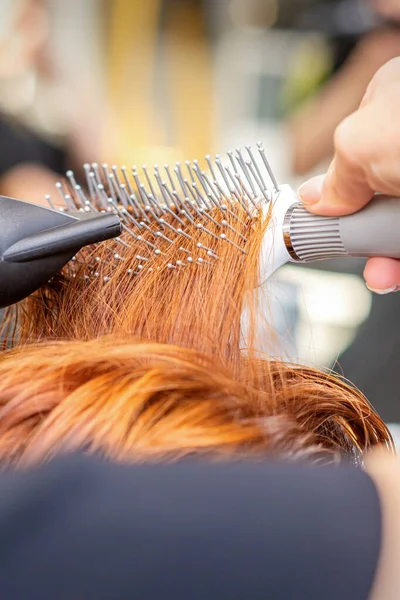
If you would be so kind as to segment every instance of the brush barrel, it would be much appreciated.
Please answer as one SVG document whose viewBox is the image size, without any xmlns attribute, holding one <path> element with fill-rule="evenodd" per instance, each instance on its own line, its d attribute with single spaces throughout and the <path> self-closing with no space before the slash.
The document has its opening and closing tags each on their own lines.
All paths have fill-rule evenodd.
<svg viewBox="0 0 400 600">
<path fill-rule="evenodd" d="M 376 256 L 400 259 L 400 198 L 377 195 L 365 208 L 354 214 L 342 217 L 327 217 L 314 215 L 308 212 L 300 202 L 291 206 L 285 215 L 283 227 L 284 243 L 293 261 L 309 262 L 340 257 L 372 257 Z"/>
</svg>

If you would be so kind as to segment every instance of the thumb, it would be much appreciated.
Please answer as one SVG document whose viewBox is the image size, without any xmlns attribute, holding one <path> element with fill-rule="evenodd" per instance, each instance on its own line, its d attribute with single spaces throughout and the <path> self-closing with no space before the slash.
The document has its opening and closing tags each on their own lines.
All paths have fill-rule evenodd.
<svg viewBox="0 0 400 600">
<path fill-rule="evenodd" d="M 301 186 L 298 191 L 300 198 L 310 212 L 327 216 L 342 216 L 353 213 L 360 209 L 370 201 L 373 195 L 373 190 L 362 180 L 355 179 L 354 172 L 349 176 L 346 176 L 346 165 L 341 164 L 335 159 L 332 163 L 326 175 L 322 175 L 312 178 Z"/>
</svg>

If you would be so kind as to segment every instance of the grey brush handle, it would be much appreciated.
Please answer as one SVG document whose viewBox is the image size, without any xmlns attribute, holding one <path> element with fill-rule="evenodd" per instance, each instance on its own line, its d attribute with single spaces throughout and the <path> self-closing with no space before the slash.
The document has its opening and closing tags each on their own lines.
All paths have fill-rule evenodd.
<svg viewBox="0 0 400 600">
<path fill-rule="evenodd" d="M 400 198 L 389 197 L 377 195 L 366 207 L 354 214 L 342 217 L 324 217 L 310 214 L 301 203 L 293 205 L 286 214 L 284 222 L 284 237 L 286 247 L 293 260 L 307 262 L 344 256 L 363 257 L 381 256 L 400 259 Z"/>
</svg>

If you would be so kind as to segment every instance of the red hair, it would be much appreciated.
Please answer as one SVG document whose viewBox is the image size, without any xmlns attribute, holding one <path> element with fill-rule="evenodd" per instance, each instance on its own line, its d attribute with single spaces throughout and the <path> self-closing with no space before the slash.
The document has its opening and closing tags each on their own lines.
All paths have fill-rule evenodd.
<svg viewBox="0 0 400 600">
<path fill-rule="evenodd" d="M 195 259 L 205 246 L 217 258 L 172 269 L 182 258 L 182 236 L 167 232 L 172 242 L 159 240 L 161 254 L 149 251 L 154 241 L 153 223 L 140 240 L 126 232 L 122 243 L 114 242 L 82 252 L 60 275 L 11 313 L 6 325 L 14 324 L 16 333 L 6 340 L 15 350 L 3 353 L 0 362 L 0 456 L 4 461 L 23 464 L 41 461 L 60 451 L 81 448 L 101 452 L 111 457 L 127 460 L 174 458 L 196 453 L 220 456 L 280 454 L 338 457 L 342 454 L 360 458 L 365 450 L 377 444 L 393 445 L 387 428 L 362 394 L 332 374 L 260 356 L 254 342 L 268 299 L 268 287 L 253 293 L 258 284 L 260 247 L 267 224 L 251 215 L 237 201 L 225 215 L 216 211 L 206 227 L 214 236 L 188 223 L 184 250 Z M 223 218 L 229 230 L 230 243 L 221 241 L 218 229 Z M 247 310 L 247 343 L 242 349 L 242 311 Z M 138 256 L 146 252 L 145 268 L 138 270 Z"/>
<path fill-rule="evenodd" d="M 146 460 L 174 460 L 195 454 L 218 457 L 245 456 L 262 457 L 269 453 L 290 456 L 333 459 L 345 450 L 350 457 L 356 449 L 385 441 L 380 422 L 366 406 L 364 399 L 349 387 L 330 376 L 287 367 L 282 378 L 282 367 L 273 362 L 268 372 L 263 369 L 265 362 L 260 362 L 260 377 L 264 376 L 263 386 L 255 388 L 252 381 L 240 380 L 213 359 L 194 350 L 168 345 L 126 342 L 112 338 L 81 342 L 52 342 L 10 352 L 0 360 L 0 460 L 11 464 L 29 465 L 44 461 L 61 452 L 84 449 L 116 459 L 134 462 Z"/>
</svg>

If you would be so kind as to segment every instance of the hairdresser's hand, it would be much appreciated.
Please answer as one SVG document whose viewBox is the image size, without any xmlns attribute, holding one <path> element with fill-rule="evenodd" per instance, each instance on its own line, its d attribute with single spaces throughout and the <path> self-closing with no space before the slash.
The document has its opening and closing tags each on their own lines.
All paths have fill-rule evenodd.
<svg viewBox="0 0 400 600">
<path fill-rule="evenodd" d="M 360 209 L 369 202 L 376 192 L 400 197 L 400 57 L 391 61 L 379 70 L 371 82 L 359 109 L 344 121 L 337 129 L 335 135 L 335 156 L 326 176 L 314 178 L 300 188 L 299 194 L 309 210 L 317 214 L 334 216 L 350 214 Z M 364 274 L 368 287 L 379 293 L 386 293 L 400 289 L 400 261 L 386 258 L 372 258 L 367 263 Z"/>
<path fill-rule="evenodd" d="M 372 4 L 379 14 L 384 17 L 395 20 L 400 20 L 400 8 L 398 0 L 372 0 Z"/>
</svg>

